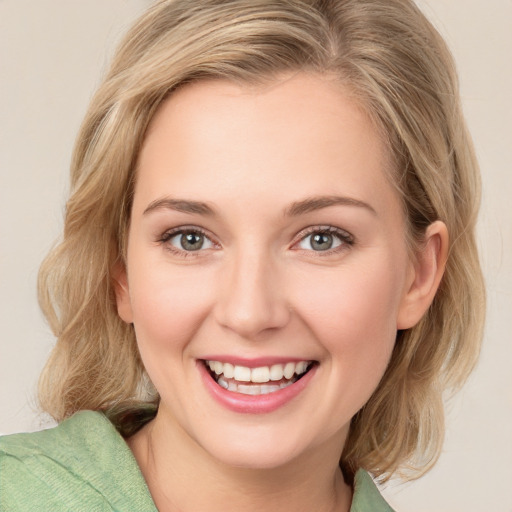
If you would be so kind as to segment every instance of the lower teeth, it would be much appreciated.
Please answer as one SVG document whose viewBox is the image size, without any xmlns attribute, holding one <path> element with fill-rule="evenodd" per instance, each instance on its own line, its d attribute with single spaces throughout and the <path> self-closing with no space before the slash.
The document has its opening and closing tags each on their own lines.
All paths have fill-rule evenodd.
<svg viewBox="0 0 512 512">
<path fill-rule="evenodd" d="M 238 384 L 231 380 L 227 381 L 222 377 L 218 377 L 217 381 L 218 385 L 227 390 L 247 395 L 262 395 L 272 393 L 284 388 L 294 383 L 296 379 L 295 378 L 291 380 L 283 382 L 280 384 L 268 384 L 256 385 Z"/>
</svg>

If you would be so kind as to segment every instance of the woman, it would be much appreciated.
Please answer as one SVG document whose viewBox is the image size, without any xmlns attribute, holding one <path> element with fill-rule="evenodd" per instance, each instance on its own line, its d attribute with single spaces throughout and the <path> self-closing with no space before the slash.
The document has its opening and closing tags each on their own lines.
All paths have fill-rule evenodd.
<svg viewBox="0 0 512 512">
<path fill-rule="evenodd" d="M 62 425 L 44 433 L 6 437 L 0 445 L 2 509 L 54 509 L 215 510 L 220 509 L 389 510 L 366 472 L 384 480 L 407 469 L 412 477 L 424 472 L 436 461 L 442 436 L 441 393 L 464 382 L 477 357 L 482 324 L 483 288 L 473 234 L 479 197 L 477 168 L 460 110 L 452 60 L 442 40 L 413 4 L 403 1 L 232 1 L 159 1 L 126 36 L 83 124 L 72 163 L 72 194 L 67 206 L 64 240 L 41 267 L 41 304 L 59 340 L 42 378 L 41 403 Z"/>
</svg>

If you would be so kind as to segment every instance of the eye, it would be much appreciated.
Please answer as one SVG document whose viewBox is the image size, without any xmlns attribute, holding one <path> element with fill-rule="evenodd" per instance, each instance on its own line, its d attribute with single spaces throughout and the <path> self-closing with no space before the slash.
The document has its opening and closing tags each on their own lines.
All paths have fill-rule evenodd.
<svg viewBox="0 0 512 512">
<path fill-rule="evenodd" d="M 301 239 L 296 246 L 301 249 L 318 252 L 325 252 L 337 249 L 345 245 L 353 245 L 353 239 L 349 233 L 334 227 L 326 227 L 324 228 L 311 228 Z"/>
<path fill-rule="evenodd" d="M 189 252 L 194 252 L 209 249 L 214 246 L 213 242 L 202 231 L 195 229 L 182 229 L 169 232 L 163 235 L 161 241 L 167 244 L 174 250 Z"/>
</svg>

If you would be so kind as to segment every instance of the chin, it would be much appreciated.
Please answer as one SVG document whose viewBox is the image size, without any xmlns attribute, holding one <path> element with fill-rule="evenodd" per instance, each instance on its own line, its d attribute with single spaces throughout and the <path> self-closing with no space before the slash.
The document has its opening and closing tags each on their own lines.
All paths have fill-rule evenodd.
<svg viewBox="0 0 512 512">
<path fill-rule="evenodd" d="M 294 462 L 296 458 L 296 453 L 278 453 L 268 448 L 255 450 L 251 449 L 247 449 L 244 451 L 238 450 L 230 450 L 210 452 L 213 457 L 224 465 L 229 467 L 247 470 L 271 470 L 281 468 Z"/>
<path fill-rule="evenodd" d="M 202 448 L 214 459 L 224 465 L 231 467 L 250 470 L 268 470 L 283 467 L 295 461 L 304 450 L 305 446 L 300 446 L 288 436 L 287 440 L 281 436 L 267 432 L 265 427 L 252 426 L 246 436 L 239 433 L 234 435 L 226 434 L 221 441 L 210 438 L 201 443 Z"/>
</svg>

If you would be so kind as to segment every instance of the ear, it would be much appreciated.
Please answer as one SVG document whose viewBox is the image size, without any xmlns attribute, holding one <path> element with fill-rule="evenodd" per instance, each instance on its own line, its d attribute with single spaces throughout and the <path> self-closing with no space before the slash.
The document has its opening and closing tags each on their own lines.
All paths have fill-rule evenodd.
<svg viewBox="0 0 512 512">
<path fill-rule="evenodd" d="M 449 239 L 447 227 L 442 221 L 436 221 L 427 228 L 424 241 L 417 253 L 411 276 L 407 285 L 406 292 L 402 300 L 397 320 L 397 329 L 401 330 L 410 328 L 417 324 L 429 308 L 436 294 L 444 272 L 448 254 Z"/>
<path fill-rule="evenodd" d="M 125 323 L 133 323 L 133 316 L 129 291 L 126 267 L 122 261 L 115 264 L 113 271 L 113 283 L 116 299 L 117 308 L 119 316 Z"/>
</svg>

